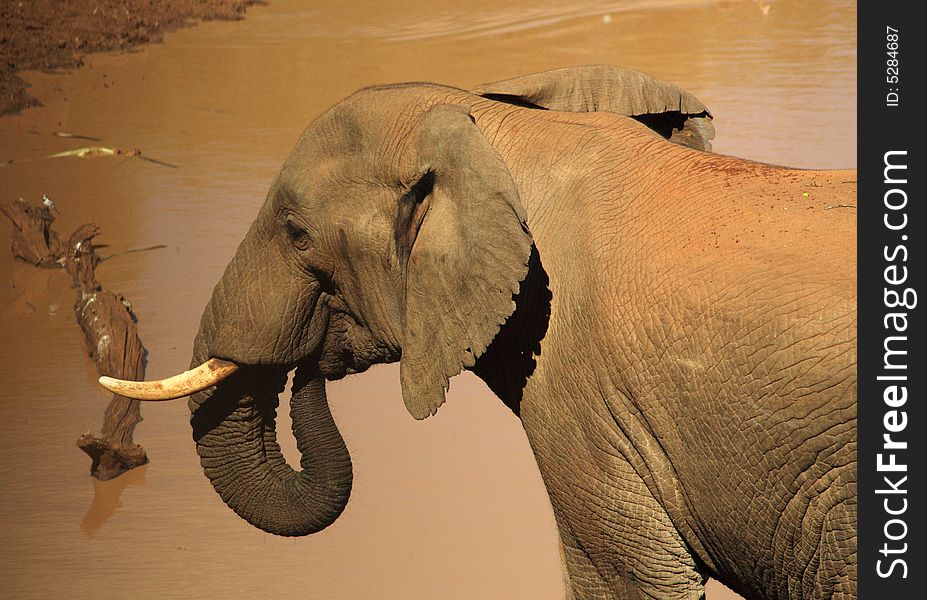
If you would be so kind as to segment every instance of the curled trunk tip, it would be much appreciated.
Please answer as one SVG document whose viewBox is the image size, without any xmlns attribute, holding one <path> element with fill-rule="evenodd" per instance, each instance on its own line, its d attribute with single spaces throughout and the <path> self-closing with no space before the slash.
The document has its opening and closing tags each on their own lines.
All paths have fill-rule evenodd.
<svg viewBox="0 0 927 600">
<path fill-rule="evenodd" d="M 306 378 L 297 369 L 290 406 L 294 435 L 301 455 L 300 470 L 293 469 L 282 455 L 276 436 L 275 420 L 278 401 L 277 392 L 284 377 L 282 371 L 250 366 L 212 390 L 192 397 L 194 437 L 205 473 L 228 506 L 253 525 L 267 532 L 284 536 L 300 536 L 319 531 L 333 523 L 345 508 L 352 488 L 353 474 L 350 456 L 328 407 L 324 379 L 316 374 Z"/>
</svg>

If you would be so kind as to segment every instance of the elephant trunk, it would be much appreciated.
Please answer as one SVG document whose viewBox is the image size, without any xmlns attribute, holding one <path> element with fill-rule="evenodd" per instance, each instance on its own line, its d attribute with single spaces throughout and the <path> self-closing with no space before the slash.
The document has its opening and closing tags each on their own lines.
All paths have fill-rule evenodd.
<svg viewBox="0 0 927 600">
<path fill-rule="evenodd" d="M 294 470 L 282 456 L 276 437 L 275 420 L 278 401 L 277 395 L 285 382 L 285 372 L 279 369 L 264 367 L 249 367 L 240 370 L 218 385 L 191 397 L 192 421 L 197 449 L 204 471 L 221 497 L 236 513 L 255 526 L 270 533 L 286 536 L 298 536 L 316 532 L 330 525 L 342 512 L 350 495 L 353 477 L 350 456 L 327 404 L 324 379 L 315 372 L 307 373 L 297 369 L 290 406 L 294 433 L 301 456 L 301 471 Z"/>
</svg>

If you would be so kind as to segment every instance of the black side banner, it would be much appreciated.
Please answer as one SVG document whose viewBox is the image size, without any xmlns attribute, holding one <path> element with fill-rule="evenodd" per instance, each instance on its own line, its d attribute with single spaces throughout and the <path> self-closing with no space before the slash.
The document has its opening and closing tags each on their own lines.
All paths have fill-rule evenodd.
<svg viewBox="0 0 927 600">
<path fill-rule="evenodd" d="M 920 129 L 924 121 L 923 77 L 925 57 L 924 35 L 915 2 L 861 2 L 858 9 L 858 382 L 858 493 L 859 503 L 858 558 L 860 599 L 924 598 L 925 542 L 925 445 L 927 418 L 924 408 L 927 372 L 924 350 L 923 284 L 927 270 L 923 251 L 925 182 L 925 148 Z"/>
</svg>

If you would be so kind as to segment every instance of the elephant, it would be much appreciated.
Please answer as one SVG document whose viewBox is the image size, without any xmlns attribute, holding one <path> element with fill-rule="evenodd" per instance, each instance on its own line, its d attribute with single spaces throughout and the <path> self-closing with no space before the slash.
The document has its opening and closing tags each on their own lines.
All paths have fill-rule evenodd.
<svg viewBox="0 0 927 600">
<path fill-rule="evenodd" d="M 193 435 L 204 472 L 227 505 L 257 528 L 291 537 L 319 531 L 339 518 L 353 486 L 350 456 L 328 409 L 324 383 L 398 360 L 403 401 L 414 419 L 426 419 L 442 406 L 450 378 L 468 368 L 520 418 L 545 485 L 559 531 L 563 576 L 568 598 L 700 598 L 710 576 L 749 598 L 848 598 L 856 596 L 855 171 L 795 170 L 712 153 L 713 116 L 695 95 L 641 73 L 604 64 L 547 71 L 465 90 L 429 83 L 388 84 L 361 89 L 318 117 L 304 132 L 272 184 L 259 213 L 213 292 L 194 343 L 192 371 L 161 382 L 103 382 L 127 396 L 164 399 L 189 395 Z M 274 426 L 279 394 L 295 369 L 290 407 L 302 468 L 294 470 L 281 455 Z"/>
</svg>

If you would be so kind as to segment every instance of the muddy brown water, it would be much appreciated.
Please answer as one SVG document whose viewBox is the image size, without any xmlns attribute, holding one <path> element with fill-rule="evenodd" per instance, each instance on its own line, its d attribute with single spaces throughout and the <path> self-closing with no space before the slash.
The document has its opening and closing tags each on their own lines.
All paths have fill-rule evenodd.
<svg viewBox="0 0 927 600">
<path fill-rule="evenodd" d="M 101 282 L 131 299 L 149 350 L 148 376 L 163 377 L 186 368 L 200 312 L 264 197 L 269 183 L 304 127 L 321 111 L 364 84 L 413 80 L 438 81 L 463 87 L 545 69 L 584 63 L 611 63 L 642 70 L 693 91 L 715 114 L 716 151 L 769 162 L 812 168 L 856 167 L 855 2 L 796 2 L 586 1 L 565 7 L 558 0 L 435 2 L 427 12 L 403 2 L 341 2 L 336 6 L 275 0 L 236 23 L 210 23 L 169 35 L 165 42 L 128 55 L 91 56 L 75 74 L 26 74 L 44 107 L 0 120 L 0 161 L 20 161 L 0 169 L 0 200 L 54 198 L 62 214 L 56 226 L 66 235 L 85 220 L 102 225 L 104 254 L 160 244 L 167 248 L 115 257 L 99 268 Z M 415 423 L 401 404 L 396 366 L 384 366 L 329 386 L 330 403 L 355 460 L 355 488 L 346 512 L 331 528 L 306 539 L 281 539 L 252 528 L 225 507 L 199 469 L 184 402 L 145 406 L 135 437 L 149 452 L 151 464 L 105 484 L 88 477 L 89 460 L 73 444 L 80 432 L 99 429 L 108 396 L 99 389 L 72 312 L 73 294 L 63 273 L 15 264 L 9 252 L 10 228 L 3 220 L 0 233 L 0 596 L 15 598 L 260 598 L 562 598 L 555 528 L 546 495 L 519 422 L 472 374 L 455 378 L 448 401 L 435 418 Z M 96 142 L 52 137 L 53 130 L 81 134 L 173 164 L 176 169 L 130 157 L 31 159 Z M 709 600 L 732 596 L 712 581 Z M 279 428 L 290 429 L 284 413 Z"/>
</svg>

